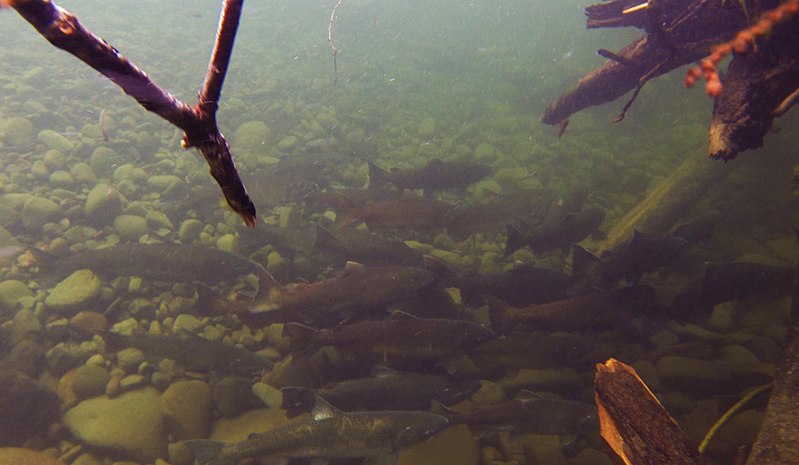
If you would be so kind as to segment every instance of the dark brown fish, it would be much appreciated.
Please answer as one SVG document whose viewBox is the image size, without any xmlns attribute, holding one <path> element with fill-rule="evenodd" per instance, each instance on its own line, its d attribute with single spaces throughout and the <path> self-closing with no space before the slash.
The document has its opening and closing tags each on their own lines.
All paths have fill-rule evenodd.
<svg viewBox="0 0 799 465">
<path fill-rule="evenodd" d="M 429 410 L 432 400 L 445 405 L 452 405 L 467 399 L 482 386 L 479 381 L 464 378 L 435 374 L 403 372 L 380 368 L 370 377 L 342 381 L 321 389 L 313 389 L 298 387 L 286 387 L 281 390 L 283 394 L 283 406 L 289 418 L 312 409 L 317 396 L 327 400 L 345 411 L 362 410 Z"/>
<path fill-rule="evenodd" d="M 360 207 L 352 202 L 341 209 L 337 222 L 347 224 L 357 221 L 364 221 L 371 230 L 392 229 L 410 230 L 418 232 L 435 233 L 444 230 L 449 222 L 459 214 L 459 206 L 450 203 L 426 198 L 417 195 L 410 191 L 405 191 L 401 199 L 378 202 L 369 201 Z"/>
<path fill-rule="evenodd" d="M 291 345 L 294 350 L 311 350 L 330 345 L 339 349 L 355 351 L 359 354 L 369 354 L 380 357 L 393 357 L 411 359 L 436 359 L 460 354 L 494 338 L 494 332 L 481 324 L 469 321 L 441 319 L 424 319 L 405 314 L 378 321 L 365 321 L 318 331 L 302 325 L 286 325 L 283 332 L 291 338 Z"/>
<path fill-rule="evenodd" d="M 509 368 L 548 368 L 565 365 L 572 366 L 583 364 L 589 351 L 592 347 L 589 339 L 583 336 L 579 336 L 569 333 L 558 333 L 551 335 L 544 335 L 538 332 L 528 334 L 516 333 L 490 340 L 471 351 L 468 356 L 488 371 L 499 369 L 503 371 Z"/>
<path fill-rule="evenodd" d="M 172 243 L 161 243 L 143 244 L 137 243 L 84 251 L 64 257 L 55 257 L 40 251 L 35 251 L 44 272 L 52 271 L 59 277 L 80 269 L 89 269 L 99 274 L 112 278 L 120 276 L 137 276 L 154 280 L 173 282 L 192 282 L 197 281 L 209 284 L 215 284 L 222 281 L 234 279 L 244 275 L 259 272 L 259 265 L 241 256 L 214 248 Z"/>
<path fill-rule="evenodd" d="M 317 249 L 332 251 L 342 254 L 347 260 L 359 262 L 368 265 L 398 265 L 420 267 L 424 267 L 424 258 L 422 253 L 407 246 L 404 242 L 351 227 L 344 227 L 330 230 L 317 225 L 315 245 Z"/>
<path fill-rule="evenodd" d="M 574 246 L 573 267 L 574 274 L 577 279 L 587 280 L 591 285 L 604 289 L 612 287 L 622 279 L 635 283 L 643 274 L 654 271 L 675 259 L 680 254 L 690 246 L 687 240 L 666 234 L 654 233 L 646 233 L 635 231 L 633 238 L 604 253 L 598 258 L 580 246 Z"/>
<path fill-rule="evenodd" d="M 509 401 L 487 406 L 478 410 L 462 413 L 444 412 L 452 424 L 466 424 L 473 427 L 485 427 L 496 430 L 500 430 L 539 434 L 570 434 L 598 430 L 598 417 L 596 405 L 554 398 L 546 398 L 529 391 L 521 391 L 515 398 Z"/>
<path fill-rule="evenodd" d="M 634 286 L 584 295 L 563 300 L 520 308 L 510 306 L 497 299 L 492 299 L 488 302 L 492 328 L 498 331 L 506 331 L 520 325 L 546 330 L 578 331 L 599 326 L 606 327 L 621 324 L 643 314 L 654 304 L 655 293 L 652 287 L 641 285 Z"/>
<path fill-rule="evenodd" d="M 507 239 L 504 254 L 506 257 L 521 247 L 529 246 L 535 253 L 539 253 L 558 248 L 567 248 L 576 243 L 595 233 L 604 220 L 606 214 L 602 209 L 593 207 L 583 209 L 577 213 L 569 214 L 559 222 L 555 224 L 547 224 L 525 230 L 521 230 L 513 225 L 507 224 Z"/>
<path fill-rule="evenodd" d="M 453 284 L 460 289 L 463 300 L 467 305 L 478 306 L 484 303 L 483 295 L 490 295 L 516 306 L 524 306 L 532 304 L 541 304 L 567 298 L 572 276 L 560 271 L 543 268 L 525 264 L 508 271 L 496 274 L 463 276 Z"/>
<path fill-rule="evenodd" d="M 385 171 L 369 161 L 369 188 L 381 187 L 389 183 L 400 189 L 424 189 L 425 193 L 439 189 L 452 188 L 463 188 L 488 176 L 492 170 L 488 165 L 457 161 L 453 162 L 443 161 L 439 159 L 432 159 L 423 167 L 404 170 L 394 168 L 390 171 Z"/>
<path fill-rule="evenodd" d="M 260 282 L 267 288 L 260 291 L 246 317 L 247 323 L 263 325 L 280 322 L 300 322 L 317 326 L 328 326 L 337 324 L 368 311 L 382 309 L 392 303 L 411 296 L 416 292 L 434 283 L 437 278 L 433 273 L 423 268 L 399 266 L 369 267 L 350 261 L 341 275 L 311 284 L 294 284 L 284 287 L 268 281 L 268 277 L 263 277 Z"/>
</svg>

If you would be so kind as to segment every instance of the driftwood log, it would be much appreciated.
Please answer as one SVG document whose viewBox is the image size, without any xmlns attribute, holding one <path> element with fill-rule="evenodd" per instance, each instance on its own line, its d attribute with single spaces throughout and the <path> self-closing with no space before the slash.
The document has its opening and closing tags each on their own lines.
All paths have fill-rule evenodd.
<svg viewBox="0 0 799 465">
<path fill-rule="evenodd" d="M 0 6 L 7 4 L 16 11 L 53 45 L 75 56 L 108 78 L 139 103 L 147 110 L 160 116 L 184 131 L 183 144 L 185 148 L 196 147 L 202 154 L 209 166 L 211 174 L 219 185 L 228 204 L 244 221 L 248 226 L 254 226 L 256 221 L 256 210 L 245 189 L 233 162 L 229 146 L 216 124 L 216 113 L 223 83 L 228 67 L 244 0 L 224 0 L 215 43 L 203 86 L 198 96 L 198 103 L 194 106 L 187 105 L 154 83 L 147 75 L 128 60 L 116 49 L 84 27 L 76 16 L 48 0 L 2 0 Z"/>
<path fill-rule="evenodd" d="M 780 5 L 780 0 L 628 0 L 612 0 L 586 7 L 587 28 L 630 26 L 643 29 L 647 34 L 617 52 L 602 50 L 597 52 L 608 60 L 580 79 L 573 88 L 551 102 L 541 119 L 546 124 L 561 125 L 573 114 L 588 107 L 610 102 L 633 90 L 632 96 L 615 120 L 621 122 L 640 90 L 648 80 L 708 55 L 713 45 L 730 40 L 760 14 Z M 724 79 L 724 90 L 716 97 L 710 131 L 709 153 L 712 157 L 726 160 L 734 158 L 739 152 L 761 146 L 775 116 L 797 97 L 795 92 L 799 86 L 799 16 L 795 16 L 775 27 L 768 36 L 757 39 L 754 48 L 745 54 L 734 56 Z"/>
</svg>

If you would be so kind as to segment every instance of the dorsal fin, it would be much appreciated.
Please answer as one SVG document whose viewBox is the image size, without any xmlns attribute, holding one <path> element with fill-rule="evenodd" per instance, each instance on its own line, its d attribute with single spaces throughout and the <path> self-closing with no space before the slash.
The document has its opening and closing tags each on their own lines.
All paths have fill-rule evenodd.
<svg viewBox="0 0 799 465">
<path fill-rule="evenodd" d="M 331 404 L 322 398 L 317 395 L 315 402 L 315 404 L 311 412 L 312 416 L 315 421 L 318 421 L 335 417 L 343 413 L 340 411 Z"/>
<path fill-rule="evenodd" d="M 346 275 L 350 274 L 354 272 L 363 270 L 367 268 L 366 266 L 358 262 L 351 261 L 347 261 L 345 265 L 344 271 L 344 275 Z"/>
</svg>

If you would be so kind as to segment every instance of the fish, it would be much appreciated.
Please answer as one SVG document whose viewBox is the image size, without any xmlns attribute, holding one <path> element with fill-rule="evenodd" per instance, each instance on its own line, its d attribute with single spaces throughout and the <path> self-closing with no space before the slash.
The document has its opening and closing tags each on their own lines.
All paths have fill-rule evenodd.
<svg viewBox="0 0 799 465">
<path fill-rule="evenodd" d="M 200 282 L 208 284 L 214 284 L 227 280 L 231 280 L 249 274 L 258 274 L 260 266 L 252 261 L 233 253 L 214 248 L 174 243 L 152 243 L 146 244 L 136 243 L 83 251 L 63 257 L 57 257 L 38 250 L 32 250 L 43 270 L 51 272 L 57 276 L 63 276 L 80 269 L 89 269 L 105 277 L 134 276 L 160 281 L 175 282 Z"/>
<path fill-rule="evenodd" d="M 389 171 L 383 170 L 372 162 L 368 162 L 370 188 L 381 187 L 389 183 L 400 189 L 423 189 L 426 194 L 432 191 L 449 188 L 463 188 L 484 178 L 492 172 L 492 168 L 484 164 L 478 164 L 460 161 L 444 161 L 436 158 L 431 160 L 423 167 L 403 170 L 395 168 Z"/>
<path fill-rule="evenodd" d="M 425 260 L 423 254 L 411 248 L 401 241 L 388 238 L 384 236 L 353 228 L 347 227 L 330 230 L 317 224 L 315 245 L 316 249 L 336 252 L 342 254 L 348 261 L 354 261 L 368 265 L 398 265 L 418 267 L 425 267 Z"/>
<path fill-rule="evenodd" d="M 343 413 L 321 398 L 317 398 L 310 420 L 293 422 L 265 432 L 251 434 L 248 439 L 237 443 L 225 443 L 208 440 L 190 440 L 182 442 L 202 465 L 234 465 L 245 458 L 266 456 L 272 458 L 294 459 L 299 458 L 324 458 L 329 459 L 386 456 L 423 442 L 448 426 L 449 422 L 444 416 L 426 412 L 388 411 Z"/>
<path fill-rule="evenodd" d="M 435 233 L 443 231 L 447 226 L 448 222 L 459 214 L 459 206 L 452 203 L 420 197 L 407 189 L 399 199 L 382 201 L 368 201 L 360 206 L 352 202 L 343 202 L 336 220 L 340 224 L 350 224 L 360 220 L 366 223 L 370 230 L 377 231 L 388 229 L 409 230 L 424 233 Z"/>
<path fill-rule="evenodd" d="M 444 414 L 453 425 L 460 424 L 466 424 L 472 427 L 484 427 L 495 430 L 512 431 L 521 433 L 544 434 L 570 434 L 593 431 L 597 431 L 599 426 L 597 409 L 595 405 L 568 400 L 553 398 L 546 398 L 533 392 L 521 390 L 514 399 L 464 413 L 459 413 L 449 410 Z"/>
<path fill-rule="evenodd" d="M 681 221 L 671 228 L 669 233 L 677 237 L 681 237 L 690 243 L 691 245 L 704 242 L 708 240 L 722 218 L 722 213 L 718 210 L 714 209 L 687 220 Z"/>
<path fill-rule="evenodd" d="M 705 264 L 705 270 L 702 276 L 693 280 L 684 291 L 677 295 L 670 305 L 668 313 L 679 320 L 698 315 L 709 313 L 715 305 L 732 300 L 737 300 L 749 297 L 753 295 L 768 293 L 770 298 L 791 295 L 795 274 L 794 267 L 769 265 L 761 263 L 739 261 L 741 262 L 713 262 Z"/>
<path fill-rule="evenodd" d="M 308 255 L 312 252 L 317 239 L 315 226 L 311 225 L 303 225 L 295 227 L 283 227 L 262 222 L 257 224 L 254 228 L 244 227 L 238 229 L 240 240 L 240 247 L 242 251 L 255 251 L 259 248 L 267 245 L 271 245 Z"/>
<path fill-rule="evenodd" d="M 590 338 L 583 335 L 578 336 L 571 333 L 557 333 L 550 335 L 545 335 L 538 332 L 531 333 L 515 333 L 495 338 L 480 345 L 468 353 L 468 357 L 487 370 L 492 371 L 499 369 L 504 372 L 508 368 L 550 368 L 565 365 L 572 366 L 584 364 L 589 353 L 593 348 Z"/>
<path fill-rule="evenodd" d="M 247 350 L 233 345 L 211 340 L 192 334 L 188 334 L 184 336 L 172 335 L 138 334 L 128 336 L 108 331 L 98 333 L 106 343 L 106 350 L 112 350 L 116 351 L 131 347 L 137 348 L 150 355 L 176 360 L 190 370 L 201 371 L 212 371 L 233 375 L 248 376 L 258 375 L 273 368 L 274 364 L 271 360 L 259 356 Z"/>
<path fill-rule="evenodd" d="M 267 275 L 261 277 L 259 291 L 244 321 L 252 325 L 264 325 L 274 323 L 299 322 L 317 326 L 326 326 L 335 325 L 372 310 L 380 310 L 392 303 L 409 297 L 418 291 L 434 283 L 438 278 L 434 273 L 423 268 L 403 266 L 392 266 L 370 267 L 354 262 L 348 262 L 342 274 L 335 277 L 309 284 L 300 283 L 282 287 Z"/>
<path fill-rule="evenodd" d="M 504 253 L 505 257 L 522 247 L 529 246 L 536 254 L 558 248 L 567 248 L 576 243 L 595 233 L 604 220 L 605 216 L 605 211 L 597 207 L 587 207 L 576 213 L 569 214 L 559 222 L 555 224 L 546 224 L 523 231 L 510 224 L 507 225 L 507 239 Z"/>
<path fill-rule="evenodd" d="M 341 381 L 325 388 L 315 389 L 300 387 L 285 387 L 281 389 L 283 396 L 283 406 L 289 418 L 311 410 L 316 397 L 321 397 L 345 411 L 360 410 L 428 410 L 433 400 L 447 406 L 455 404 L 467 399 L 482 386 L 479 381 L 461 377 L 426 373 L 400 372 L 383 367 L 377 367 L 373 372 L 373 376 Z"/>
<path fill-rule="evenodd" d="M 643 274 L 654 271 L 672 261 L 684 251 L 689 248 L 690 244 L 686 239 L 662 233 L 645 233 L 636 230 L 632 239 L 604 252 L 600 257 L 596 257 L 585 249 L 577 245 L 573 245 L 573 274 L 577 283 L 585 281 L 601 289 L 606 289 L 610 288 L 623 279 L 635 284 Z"/>
<path fill-rule="evenodd" d="M 284 336 L 290 337 L 292 351 L 314 350 L 329 345 L 341 350 L 349 350 L 360 354 L 377 356 L 383 358 L 390 357 L 425 360 L 442 358 L 461 354 L 495 337 L 494 332 L 489 328 L 476 322 L 459 320 L 419 318 L 396 311 L 393 317 L 375 321 L 364 321 L 320 330 L 297 324 L 284 325 Z"/>
<path fill-rule="evenodd" d="M 597 292 L 548 303 L 528 306 L 521 308 L 510 306 L 495 298 L 489 299 L 489 313 L 492 328 L 496 331 L 508 331 L 519 325 L 523 325 L 544 330 L 576 331 L 594 328 L 598 326 L 605 327 L 618 325 L 644 313 L 653 306 L 655 299 L 655 289 L 645 285 L 634 285 L 627 287 Z"/>
<path fill-rule="evenodd" d="M 504 272 L 484 275 L 467 275 L 456 279 L 452 284 L 460 289 L 463 300 L 468 306 L 478 306 L 485 303 L 483 295 L 490 295 L 509 303 L 514 306 L 524 306 L 532 304 L 541 304 L 566 298 L 573 278 L 565 272 L 524 264 Z"/>
</svg>

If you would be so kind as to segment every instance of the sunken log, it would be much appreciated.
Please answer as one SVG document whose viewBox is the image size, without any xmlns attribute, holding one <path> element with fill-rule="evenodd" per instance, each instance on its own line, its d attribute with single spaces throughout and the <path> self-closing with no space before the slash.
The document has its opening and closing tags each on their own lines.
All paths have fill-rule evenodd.
<svg viewBox="0 0 799 465">
<path fill-rule="evenodd" d="M 626 465 L 698 465 L 702 464 L 697 448 L 691 444 L 676 421 L 671 417 L 645 384 L 631 367 L 614 359 L 610 359 L 603 364 L 597 364 L 594 383 L 595 397 L 598 408 L 601 435 Z"/>
<path fill-rule="evenodd" d="M 791 309 L 793 323 L 787 344 L 782 355 L 782 359 L 775 377 L 773 387 L 762 426 L 748 459 L 745 465 L 794 465 L 799 463 L 799 397 L 799 279 L 795 278 Z M 799 230 L 796 236 L 799 243 Z"/>
<path fill-rule="evenodd" d="M 156 114 L 185 132 L 182 143 L 185 148 L 196 147 L 201 153 L 210 167 L 210 172 L 219 185 L 228 204 L 244 221 L 248 226 L 255 226 L 256 210 L 245 189 L 231 156 L 229 145 L 217 126 L 216 113 L 223 83 L 231 56 L 244 0 L 224 0 L 214 47 L 197 104 L 193 106 L 187 105 L 153 82 L 148 76 L 108 43 L 94 34 L 81 24 L 76 16 L 48 0 L 0 0 L 0 6 L 8 5 L 16 11 L 53 45 L 73 55 L 108 78 L 147 110 Z"/>
<path fill-rule="evenodd" d="M 608 60 L 579 80 L 574 87 L 555 99 L 545 110 L 542 121 L 551 125 L 561 125 L 573 114 L 585 108 L 610 102 L 633 90 L 632 96 L 614 121 L 621 121 L 645 83 L 649 80 L 709 54 L 713 45 L 729 41 L 750 24 L 751 19 L 781 4 L 781 0 L 753 0 L 731 1 L 705 0 L 613 0 L 587 7 L 587 28 L 632 26 L 644 30 L 646 34 L 617 52 L 598 50 L 599 54 Z M 759 147 L 775 116 L 796 89 L 796 74 L 799 70 L 796 37 L 799 26 L 799 15 L 774 26 L 773 34 L 757 39 L 755 48 L 747 53 L 734 56 L 724 83 L 725 90 L 717 98 L 710 133 L 710 155 L 726 160 L 745 150 Z M 765 51 L 763 58 L 756 56 Z"/>
</svg>

